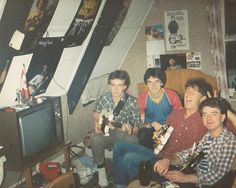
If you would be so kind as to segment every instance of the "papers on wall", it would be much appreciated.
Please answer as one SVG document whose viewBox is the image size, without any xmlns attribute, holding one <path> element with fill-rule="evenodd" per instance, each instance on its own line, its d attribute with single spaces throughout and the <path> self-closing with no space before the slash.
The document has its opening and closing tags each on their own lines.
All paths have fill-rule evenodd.
<svg viewBox="0 0 236 188">
<path fill-rule="evenodd" d="M 164 36 L 164 32 L 163 25 L 157 24 L 155 25 L 149 26 L 145 28 L 146 40 L 146 45 L 147 63 L 147 68 L 152 67 L 160 67 L 160 54 L 165 54 L 165 49 Z"/>
</svg>

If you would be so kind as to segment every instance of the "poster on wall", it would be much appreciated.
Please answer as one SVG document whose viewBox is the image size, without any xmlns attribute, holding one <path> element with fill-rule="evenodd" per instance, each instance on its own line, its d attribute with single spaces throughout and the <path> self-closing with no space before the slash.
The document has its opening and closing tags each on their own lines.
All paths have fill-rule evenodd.
<svg viewBox="0 0 236 188">
<path fill-rule="evenodd" d="M 178 54 L 164 54 L 160 55 L 161 69 L 165 71 L 166 70 L 180 69 L 187 68 L 186 61 L 186 54 L 184 53 L 180 53 Z"/>
<path fill-rule="evenodd" d="M 65 40 L 64 42 L 66 46 L 75 46 L 80 45 L 83 43 L 87 36 L 92 26 L 97 14 L 99 7 L 101 3 L 101 0 L 82 0 L 77 12 L 66 34 L 65 35 Z"/>
<path fill-rule="evenodd" d="M 26 71 L 27 71 L 31 61 L 32 57 L 33 54 L 25 54 L 27 55 L 14 56 L 10 64 L 10 65 L 4 84 L 0 93 L 0 108 L 4 107 L 15 106 L 17 103 L 16 99 L 17 97 L 17 89 L 18 91 L 21 87 L 22 79 L 22 68 L 24 67 Z"/>
<path fill-rule="evenodd" d="M 192 69 L 201 70 L 201 53 L 199 52 L 189 52 L 187 53 L 186 54 L 186 59 L 187 67 L 188 69 Z"/>
<path fill-rule="evenodd" d="M 27 78 L 29 90 L 31 96 L 36 96 L 45 92 L 49 84 L 53 77 L 60 59 L 63 50 L 63 46 L 59 44 L 55 44 L 53 45 L 49 45 L 45 47 L 41 46 L 36 48 L 33 54 L 31 62 L 27 72 Z"/>
<path fill-rule="evenodd" d="M 164 29 L 162 24 L 154 24 L 156 25 L 148 26 L 145 29 L 146 41 L 146 45 L 147 63 L 147 68 L 152 67 L 161 67 L 160 60 L 160 54 L 165 54 L 165 50 L 164 35 Z"/>
<path fill-rule="evenodd" d="M 119 7 L 116 8 L 120 9 L 119 14 L 118 13 L 117 18 L 112 27 L 112 29 L 109 34 L 105 43 L 105 47 L 106 46 L 110 45 L 118 32 L 125 18 L 130 6 L 132 0 L 122 0 L 122 2 Z"/>
<path fill-rule="evenodd" d="M 188 50 L 189 48 L 189 43 L 188 24 L 188 15 L 187 10 L 181 10 L 177 11 L 169 11 L 164 13 L 165 25 L 165 33 L 166 49 L 167 51 L 176 50 Z"/>
<path fill-rule="evenodd" d="M 56 9 L 59 0 L 34 0 L 31 9 L 27 18 L 23 26 L 22 30 L 25 35 L 25 38 L 22 45 L 22 50 L 26 51 L 31 50 L 35 48 L 37 44 L 39 39 L 42 37 L 48 26 Z"/>
</svg>

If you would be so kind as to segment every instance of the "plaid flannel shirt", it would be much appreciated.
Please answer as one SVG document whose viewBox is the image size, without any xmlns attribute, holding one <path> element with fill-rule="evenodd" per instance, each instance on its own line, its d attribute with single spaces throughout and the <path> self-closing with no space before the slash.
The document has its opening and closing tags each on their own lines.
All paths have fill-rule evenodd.
<svg viewBox="0 0 236 188">
<path fill-rule="evenodd" d="M 199 143 L 196 150 L 201 151 L 204 145 L 211 138 L 212 140 L 211 144 L 210 144 L 208 153 L 206 157 L 208 162 L 208 168 L 207 172 L 203 173 L 198 167 L 197 170 L 197 175 L 199 179 L 200 183 L 198 184 L 203 185 L 211 185 L 215 183 L 221 179 L 227 172 L 229 172 L 232 165 L 233 161 L 236 156 L 236 136 L 231 133 L 227 128 L 224 128 L 224 129 L 220 136 L 216 138 L 210 137 L 212 136 L 208 133 L 206 133 L 206 134 Z M 191 148 L 177 153 L 175 154 L 180 157 L 182 164 L 186 162 L 189 156 L 189 153 L 191 153 Z"/>
<path fill-rule="evenodd" d="M 125 101 L 125 103 L 119 114 L 119 115 L 114 117 L 114 121 L 118 123 L 129 123 L 127 122 L 133 123 L 136 125 L 134 126 L 140 127 L 141 123 L 140 113 L 138 105 L 137 100 L 134 96 L 130 96 L 125 100 L 125 95 L 123 92 L 121 99 Z M 116 107 L 113 101 L 111 92 L 107 92 L 100 96 L 100 98 L 96 101 L 95 105 L 94 112 L 100 113 L 101 111 L 105 109 L 108 112 L 113 112 L 113 111 L 115 108 Z"/>
</svg>

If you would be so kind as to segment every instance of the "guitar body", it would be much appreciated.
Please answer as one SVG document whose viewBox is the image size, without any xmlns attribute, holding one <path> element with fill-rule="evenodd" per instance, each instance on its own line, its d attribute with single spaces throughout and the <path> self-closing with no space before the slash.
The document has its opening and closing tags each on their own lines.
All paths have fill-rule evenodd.
<svg viewBox="0 0 236 188">
<path fill-rule="evenodd" d="M 190 159 L 184 166 L 181 170 L 183 173 L 187 174 L 191 174 L 196 172 L 196 168 L 200 162 L 204 157 L 204 153 L 202 151 L 200 152 L 194 152 L 190 158 Z"/>
<path fill-rule="evenodd" d="M 173 130 L 173 127 L 168 125 L 164 125 L 166 124 L 162 125 L 161 129 L 158 130 L 153 133 L 153 137 L 152 137 L 155 144 L 154 145 L 154 152 L 157 156 L 158 154 L 163 148 L 167 142 Z"/>
</svg>

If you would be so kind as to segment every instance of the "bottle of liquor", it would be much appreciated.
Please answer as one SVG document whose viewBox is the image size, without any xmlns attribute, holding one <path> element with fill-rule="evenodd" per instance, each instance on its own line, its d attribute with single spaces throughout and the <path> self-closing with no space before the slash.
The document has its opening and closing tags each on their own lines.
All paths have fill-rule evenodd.
<svg viewBox="0 0 236 188">
<path fill-rule="evenodd" d="M 144 186 L 148 186 L 150 182 L 151 178 L 152 172 L 151 162 L 149 161 L 141 161 L 139 167 L 139 179 L 140 185 Z"/>
</svg>

